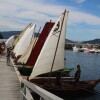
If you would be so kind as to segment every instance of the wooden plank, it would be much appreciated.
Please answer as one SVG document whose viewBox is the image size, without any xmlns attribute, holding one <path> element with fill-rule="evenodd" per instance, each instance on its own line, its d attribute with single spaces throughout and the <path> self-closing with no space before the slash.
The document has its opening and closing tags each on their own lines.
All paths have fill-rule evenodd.
<svg viewBox="0 0 100 100">
<path fill-rule="evenodd" d="M 0 96 L 2 99 L 3 100 L 20 100 L 20 83 L 15 72 L 14 68 L 12 66 L 8 66 L 6 65 L 6 61 L 5 57 L 4 57 L 0 59 Z"/>
</svg>

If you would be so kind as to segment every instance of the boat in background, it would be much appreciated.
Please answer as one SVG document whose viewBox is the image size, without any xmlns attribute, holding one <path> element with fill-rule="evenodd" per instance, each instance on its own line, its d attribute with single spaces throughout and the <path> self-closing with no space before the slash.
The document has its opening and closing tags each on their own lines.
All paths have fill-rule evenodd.
<svg viewBox="0 0 100 100">
<path fill-rule="evenodd" d="M 76 44 L 73 48 L 74 53 L 75 52 L 78 52 L 79 50 L 80 49 L 76 47 Z"/>
<path fill-rule="evenodd" d="M 95 53 L 100 53 L 100 49 L 95 49 Z"/>
<path fill-rule="evenodd" d="M 11 36 L 10 39 L 9 37 L 5 43 L 6 45 L 6 47 L 13 47 L 13 43 L 15 39 L 16 36 L 12 35 L 14 36 Z"/>
<path fill-rule="evenodd" d="M 84 50 L 84 52 L 93 53 L 95 53 L 95 49 L 93 48 L 88 48 Z"/>
</svg>

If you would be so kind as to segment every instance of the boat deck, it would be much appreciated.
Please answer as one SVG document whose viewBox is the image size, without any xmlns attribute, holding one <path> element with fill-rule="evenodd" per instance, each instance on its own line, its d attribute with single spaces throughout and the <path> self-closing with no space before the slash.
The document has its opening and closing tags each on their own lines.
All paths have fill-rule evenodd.
<svg viewBox="0 0 100 100">
<path fill-rule="evenodd" d="M 0 100 L 2 99 L 3 100 L 20 100 L 21 96 L 20 98 L 20 83 L 16 74 L 13 66 L 7 66 L 6 61 L 6 60 L 4 57 L 0 59 L 0 95 L 1 99 Z"/>
</svg>

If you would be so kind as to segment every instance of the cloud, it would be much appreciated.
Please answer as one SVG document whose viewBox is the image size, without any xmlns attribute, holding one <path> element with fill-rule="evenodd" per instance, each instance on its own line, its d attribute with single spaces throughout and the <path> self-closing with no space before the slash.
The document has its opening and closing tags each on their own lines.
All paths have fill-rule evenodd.
<svg viewBox="0 0 100 100">
<path fill-rule="evenodd" d="M 69 16 L 69 23 L 72 24 L 84 23 L 90 25 L 100 25 L 100 17 L 98 17 L 94 15 L 86 13 L 84 13 L 77 11 L 70 11 Z"/>
<path fill-rule="evenodd" d="M 90 33 L 100 35 L 100 30 L 90 30 Z"/>
<path fill-rule="evenodd" d="M 80 4 L 86 1 L 87 0 L 75 0 L 77 4 Z"/>
<path fill-rule="evenodd" d="M 0 30 L 4 29 L 4 28 L 1 27 L 5 27 L 5 30 L 7 29 L 11 30 L 15 30 L 15 29 L 19 30 L 20 29 L 24 27 L 22 26 L 27 26 L 25 25 L 31 22 L 38 22 L 37 24 L 41 25 L 41 23 L 48 21 L 52 19 L 53 21 L 57 21 L 56 20 L 62 12 L 66 9 L 69 11 L 68 23 L 70 24 L 74 24 L 85 23 L 89 25 L 100 25 L 100 18 L 94 15 L 86 13 L 80 11 L 79 12 L 77 8 L 70 6 L 57 5 L 53 4 L 48 4 L 50 3 L 45 4 L 45 2 L 41 2 L 45 0 L 20 0 L 20 2 L 19 2 L 16 0 L 1 0 L 0 3 L 1 7 L 0 5 Z M 76 1 L 81 3 L 86 1 L 84 0 L 76 0 Z"/>
<path fill-rule="evenodd" d="M 1 20 L 0 21 L 0 28 L 3 28 L 5 31 L 5 28 L 9 30 L 16 29 L 14 30 L 20 29 L 20 30 L 25 28 L 25 25 L 20 24 L 22 23 L 17 23 L 9 21 L 5 20 L 7 21 Z M 23 28 L 23 26 L 24 26 L 24 27 Z"/>
</svg>

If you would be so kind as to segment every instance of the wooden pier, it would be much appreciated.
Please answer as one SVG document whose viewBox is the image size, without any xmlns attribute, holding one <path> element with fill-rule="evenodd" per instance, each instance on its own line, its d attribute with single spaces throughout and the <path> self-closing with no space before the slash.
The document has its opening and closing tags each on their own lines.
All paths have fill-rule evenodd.
<svg viewBox="0 0 100 100">
<path fill-rule="evenodd" d="M 4 57 L 2 58 L 0 58 L 0 100 L 21 100 L 20 97 L 20 83 L 16 74 L 13 66 L 7 66 L 6 62 L 6 58 Z"/>
<path fill-rule="evenodd" d="M 34 84 L 33 84 L 22 78 L 19 72 L 15 66 L 8 66 L 6 63 L 6 58 L 4 57 L 0 59 L 0 100 L 62 100 L 64 99 L 60 98 L 57 96 L 39 87 Z M 38 94 L 40 99 L 36 99 L 36 97 L 34 98 L 31 94 L 32 91 L 37 94 Z M 30 90 L 31 88 L 31 92 Z"/>
</svg>

